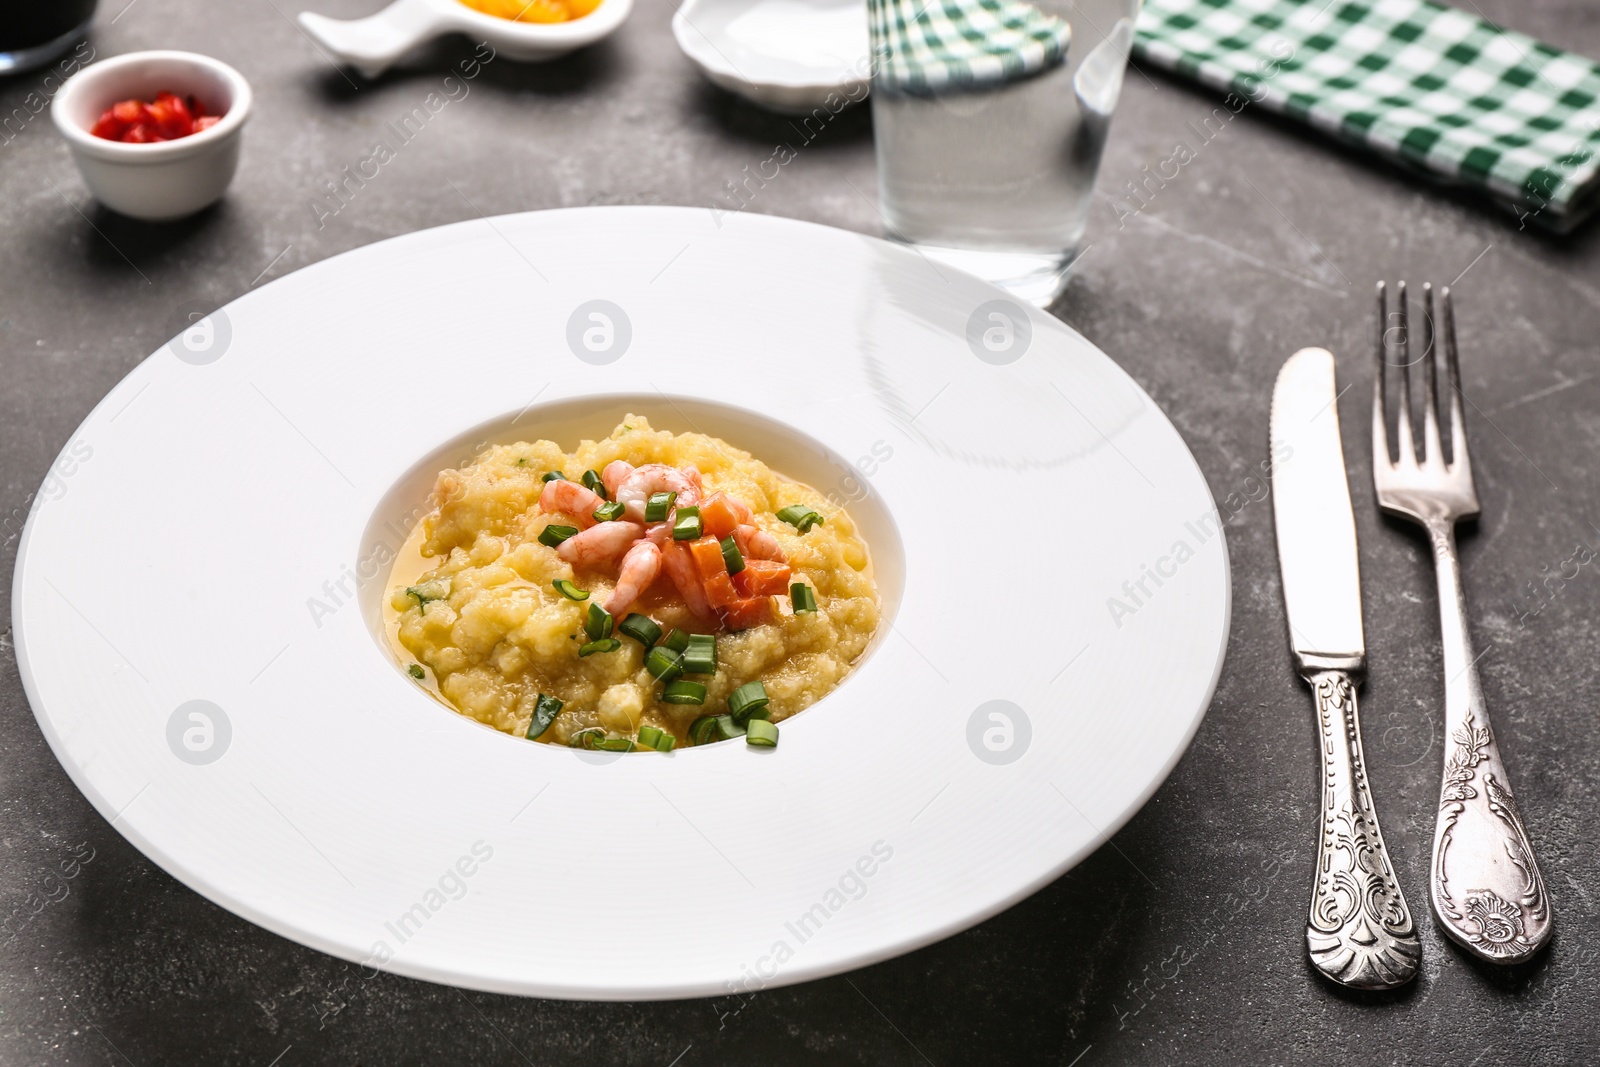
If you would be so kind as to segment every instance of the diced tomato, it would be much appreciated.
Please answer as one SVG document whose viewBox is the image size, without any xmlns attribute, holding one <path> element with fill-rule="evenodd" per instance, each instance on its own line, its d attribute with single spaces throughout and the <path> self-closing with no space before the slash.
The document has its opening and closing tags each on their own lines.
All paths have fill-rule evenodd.
<svg viewBox="0 0 1600 1067">
<path fill-rule="evenodd" d="M 125 124 L 118 120 L 111 109 L 107 109 L 98 119 L 91 129 L 92 135 L 107 139 L 118 140 L 126 128 Z"/>
<path fill-rule="evenodd" d="M 727 578 L 727 568 L 718 539 L 709 535 L 690 542 L 689 546 L 702 579 L 708 582 L 718 576 Z M 702 524 L 705 517 L 702 512 Z"/>
<path fill-rule="evenodd" d="M 724 618 L 729 629 L 738 630 L 747 629 L 769 621 L 772 609 L 772 599 L 767 596 L 739 598 L 724 609 Z"/>
<path fill-rule="evenodd" d="M 720 609 L 725 608 L 737 601 L 739 597 L 728 575 L 723 573 L 705 581 L 704 587 L 708 600 L 712 607 Z"/>
<path fill-rule="evenodd" d="M 774 561 L 754 559 L 746 559 L 744 569 L 732 576 L 733 585 L 742 597 L 781 595 L 788 593 L 791 574 L 791 569 L 788 565 Z"/>
<path fill-rule="evenodd" d="M 172 93 L 164 92 L 159 94 L 155 100 L 146 107 L 149 122 L 164 139 L 174 139 L 188 135 L 194 131 L 194 119 L 184 101 Z"/>
<path fill-rule="evenodd" d="M 737 512 L 725 494 L 719 491 L 706 498 L 700 506 L 700 514 L 704 531 L 711 536 L 720 539 L 731 535 L 738 524 Z"/>
<path fill-rule="evenodd" d="M 182 138 L 208 129 L 219 121 L 220 116 L 206 115 L 200 102 L 193 96 L 183 98 L 169 92 L 161 92 L 150 102 L 132 99 L 117 102 L 101 114 L 90 131 L 94 136 L 131 143 L 148 143 Z"/>
</svg>

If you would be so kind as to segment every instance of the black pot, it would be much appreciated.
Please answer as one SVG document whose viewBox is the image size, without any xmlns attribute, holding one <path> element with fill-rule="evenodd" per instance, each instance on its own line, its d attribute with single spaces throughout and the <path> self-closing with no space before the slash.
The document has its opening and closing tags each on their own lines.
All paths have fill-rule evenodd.
<svg viewBox="0 0 1600 1067">
<path fill-rule="evenodd" d="M 38 67 L 54 60 L 84 34 L 97 6 L 97 0 L 0 0 L 0 74 L 14 73 Z"/>
</svg>

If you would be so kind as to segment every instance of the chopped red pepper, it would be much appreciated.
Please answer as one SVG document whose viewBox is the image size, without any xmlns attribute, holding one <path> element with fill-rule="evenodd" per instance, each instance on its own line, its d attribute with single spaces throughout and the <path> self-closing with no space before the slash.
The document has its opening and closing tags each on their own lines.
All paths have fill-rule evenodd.
<svg viewBox="0 0 1600 1067">
<path fill-rule="evenodd" d="M 715 538 L 720 539 L 731 535 L 740 521 L 738 513 L 725 493 L 719 491 L 711 494 L 700 504 L 700 514 L 704 532 Z"/>
<path fill-rule="evenodd" d="M 727 578 L 727 567 L 718 539 L 713 536 L 704 536 L 688 544 L 702 579 L 708 582 L 719 576 Z"/>
<path fill-rule="evenodd" d="M 742 597 L 750 597 L 780 595 L 788 592 L 791 573 L 791 569 L 788 565 L 774 561 L 754 559 L 747 559 L 743 570 L 732 576 L 732 583 Z"/>
<path fill-rule="evenodd" d="M 178 139 L 200 132 L 216 124 L 221 116 L 207 114 L 199 100 L 193 94 L 183 99 L 170 92 L 160 92 L 154 100 L 148 102 L 132 99 L 117 102 L 103 112 L 90 131 L 94 136 L 129 143 L 148 143 Z"/>
<path fill-rule="evenodd" d="M 772 607 L 771 597 L 766 596 L 739 598 L 724 609 L 724 616 L 727 626 L 733 630 L 741 630 L 750 628 L 768 621 Z"/>
<path fill-rule="evenodd" d="M 723 573 L 705 581 L 704 586 L 707 598 L 712 607 L 720 609 L 728 607 L 740 598 L 728 575 Z"/>
</svg>

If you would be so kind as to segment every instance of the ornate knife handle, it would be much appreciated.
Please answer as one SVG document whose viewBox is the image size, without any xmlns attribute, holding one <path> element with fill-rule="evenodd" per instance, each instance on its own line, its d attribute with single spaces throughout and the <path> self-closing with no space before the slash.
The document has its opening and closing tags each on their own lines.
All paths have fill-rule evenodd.
<svg viewBox="0 0 1600 1067">
<path fill-rule="evenodd" d="M 1553 917 L 1546 888 L 1495 741 L 1471 649 L 1452 527 L 1447 524 L 1431 530 L 1440 595 L 1444 669 L 1446 675 L 1445 758 L 1430 877 L 1431 902 L 1437 919 L 1449 936 L 1473 954 L 1489 962 L 1508 965 L 1524 962 L 1540 950 L 1553 932 Z"/>
<path fill-rule="evenodd" d="M 1396 987 L 1414 979 L 1419 967 L 1420 943 L 1407 904 L 1395 878 L 1372 801 L 1364 763 L 1355 690 L 1350 674 L 1346 670 L 1308 668 L 1304 674 L 1315 695 L 1321 745 L 1322 781 L 1321 826 L 1316 873 L 1306 935 L 1311 963 L 1329 979 L 1350 987 L 1369 990 Z"/>
</svg>

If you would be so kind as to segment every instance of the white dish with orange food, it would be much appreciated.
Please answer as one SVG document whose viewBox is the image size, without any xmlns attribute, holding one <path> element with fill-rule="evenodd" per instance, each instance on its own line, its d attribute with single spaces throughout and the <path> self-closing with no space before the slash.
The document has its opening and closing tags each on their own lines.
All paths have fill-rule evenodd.
<svg viewBox="0 0 1600 1067">
<path fill-rule="evenodd" d="M 759 215 L 658 208 L 599 208 L 514 215 L 426 230 L 331 258 L 245 294 L 139 364 L 64 445 L 19 543 L 12 616 L 18 666 L 43 734 L 76 784 L 117 831 L 186 885 L 261 926 L 345 959 L 431 981 L 538 996 L 628 1000 L 744 993 L 860 967 L 970 927 L 1059 876 L 1113 834 L 1159 786 L 1199 725 L 1219 672 L 1230 617 L 1227 556 L 1206 483 L 1173 427 L 1131 379 L 1073 330 L 972 277 L 932 268 L 911 250 L 839 230 Z M 618 583 L 640 543 L 695 564 L 694 582 Z M 729 524 L 749 578 L 723 585 L 708 539 Z M 662 699 L 675 681 L 704 687 L 701 705 Z M 577 541 L 606 522 L 632 523 L 625 539 Z M 725 718 L 728 741 L 695 737 L 695 722 Z M 644 472 L 632 488 L 605 473 L 618 460 Z M 563 705 L 536 731 L 540 694 Z M 657 677 L 644 663 L 658 649 L 672 658 Z M 652 520 L 651 494 L 680 493 Z M 613 617 L 586 629 L 596 602 Z"/>
<path fill-rule="evenodd" d="M 300 12 L 299 25 L 328 53 L 373 79 L 410 53 L 436 37 L 456 33 L 490 45 L 497 55 L 524 62 L 545 62 L 600 41 L 621 26 L 631 12 L 632 0 L 396 0 L 377 13 L 360 19 L 341 20 L 311 12 Z"/>
</svg>

